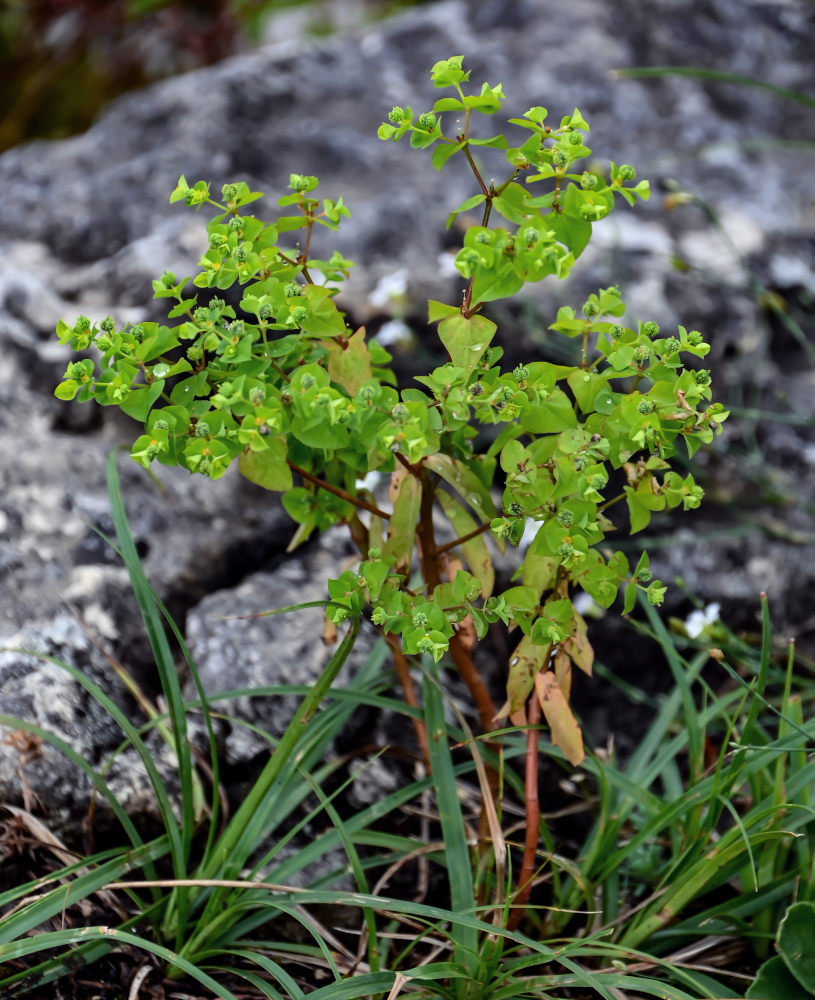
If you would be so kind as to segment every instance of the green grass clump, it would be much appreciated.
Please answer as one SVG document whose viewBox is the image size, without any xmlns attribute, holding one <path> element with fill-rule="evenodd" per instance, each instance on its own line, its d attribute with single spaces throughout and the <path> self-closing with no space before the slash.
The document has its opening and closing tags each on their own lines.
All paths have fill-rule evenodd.
<svg viewBox="0 0 815 1000">
<path fill-rule="evenodd" d="M 718 650 L 671 634 L 648 603 L 639 629 L 658 643 L 676 680 L 629 759 L 622 764 L 607 754 L 589 753 L 580 785 L 587 832 L 579 845 L 562 844 L 557 819 L 543 820 L 531 900 L 515 918 L 512 868 L 523 849 L 512 831 L 513 807 L 522 801 L 526 734 L 507 730 L 500 759 L 486 740 L 474 738 L 462 716 L 451 726 L 437 664 L 425 657 L 421 671 L 433 777 L 424 776 L 350 816 L 336 806 L 348 782 L 339 782 L 330 747 L 358 704 L 414 713 L 387 694 L 394 679 L 382 671 L 386 652 L 378 647 L 344 688 L 329 690 L 357 637 L 355 620 L 315 686 L 226 692 L 183 701 L 169 637 L 174 636 L 197 684 L 197 672 L 181 635 L 145 578 L 126 519 L 113 456 L 107 470 L 118 541 L 148 633 L 169 711 L 138 728 L 103 691 L 70 664 L 56 660 L 116 721 L 148 770 L 164 833 L 145 842 L 105 781 L 64 742 L 25 720 L 1 716 L 0 722 L 50 741 L 89 776 L 118 819 L 127 842 L 0 892 L 0 992 L 10 998 L 72 974 L 75 969 L 126 945 L 146 955 L 158 975 L 190 982 L 225 1000 L 248 996 L 332 1000 L 403 995 L 461 1000 L 635 995 L 686 998 L 744 995 L 761 960 L 769 956 L 778 925 L 792 902 L 812 902 L 815 895 L 813 722 L 804 723 L 804 703 L 812 702 L 812 677 L 796 668 L 793 646 L 781 661 L 773 647 L 767 600 L 762 602 L 762 643 L 757 651 L 717 624 Z M 220 810 L 217 749 L 212 724 L 218 699 L 296 692 L 304 698 L 253 787 L 228 821 Z M 174 803 L 144 741 L 154 726 L 175 752 L 181 799 Z M 430 867 L 432 893 L 418 899 L 382 895 L 395 873 L 412 865 Z M 498 770 L 503 791 L 485 836 L 478 837 L 475 785 L 488 786 L 488 768 Z M 380 821 L 414 801 L 423 806 L 426 840 L 389 829 Z M 209 736 L 209 779 L 191 752 L 186 721 L 193 712 L 202 717 Z M 82 925 L 79 906 L 103 893 L 118 922 L 104 926 Z M 337 848 L 348 857 L 335 873 L 307 882 L 308 865 Z M 320 813 L 329 825 L 315 840 L 296 841 L 294 836 Z M 292 941 L 284 923 L 301 925 L 303 940 Z M 343 912 L 344 931 L 322 914 Z M 565 767 L 562 751 L 548 746 L 543 751 Z M 67 914 L 73 926 L 47 930 Z M 299 872 L 307 875 L 303 888 L 289 884 Z"/>
</svg>

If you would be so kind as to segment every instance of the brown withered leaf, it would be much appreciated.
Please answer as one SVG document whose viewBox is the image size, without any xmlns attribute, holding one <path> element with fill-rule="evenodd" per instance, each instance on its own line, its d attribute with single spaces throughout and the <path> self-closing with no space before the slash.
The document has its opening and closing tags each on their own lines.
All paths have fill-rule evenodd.
<svg viewBox="0 0 815 1000">
<path fill-rule="evenodd" d="M 327 646 L 333 645 L 337 642 L 338 632 L 336 624 L 329 620 L 328 617 L 325 617 L 322 638 L 323 644 Z"/>
<path fill-rule="evenodd" d="M 472 616 L 468 614 L 456 625 L 456 632 L 463 648 L 468 652 L 472 650 L 476 644 L 477 636 Z"/>
<path fill-rule="evenodd" d="M 546 670 L 536 675 L 534 681 L 536 690 L 544 716 L 550 728 L 552 744 L 561 748 L 569 762 L 574 766 L 579 765 L 585 757 L 581 731 L 559 686 L 554 671 Z"/>
</svg>

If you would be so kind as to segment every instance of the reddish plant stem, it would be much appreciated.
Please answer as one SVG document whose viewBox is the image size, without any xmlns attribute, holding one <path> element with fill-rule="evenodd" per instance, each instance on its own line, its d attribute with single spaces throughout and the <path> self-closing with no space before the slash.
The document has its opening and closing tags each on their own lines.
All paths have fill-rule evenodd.
<svg viewBox="0 0 815 1000">
<path fill-rule="evenodd" d="M 463 643 L 459 634 L 455 633 L 450 640 L 449 649 L 452 658 L 475 703 L 479 716 L 481 727 L 484 733 L 492 732 L 496 727 L 496 709 L 485 683 Z M 493 801 L 497 805 L 500 783 L 498 770 L 488 763 L 486 770 L 489 791 Z M 490 834 L 487 810 L 482 803 L 479 821 L 479 839 L 483 843 L 489 840 Z M 497 753 L 499 748 L 497 743 L 490 741 L 484 744 L 489 749 Z"/>
<path fill-rule="evenodd" d="M 436 555 L 444 554 L 459 545 L 474 538 L 488 530 L 490 526 L 491 521 L 485 521 L 474 530 L 464 535 L 436 548 Z"/>
<path fill-rule="evenodd" d="M 538 791 L 538 746 L 541 709 L 537 693 L 533 691 L 529 704 L 528 715 L 529 728 L 527 734 L 525 781 L 526 819 L 526 830 L 524 852 L 521 869 L 518 880 L 518 887 L 509 916 L 507 927 L 511 931 L 517 928 L 524 914 L 530 895 L 536 866 L 540 819 L 540 807 Z"/>
<path fill-rule="evenodd" d="M 461 676 L 468 688 L 478 711 L 481 727 L 484 733 L 492 732 L 496 727 L 495 718 L 497 711 L 490 694 L 469 653 L 464 647 L 458 633 L 451 637 L 449 645 L 451 655 Z"/>
<path fill-rule="evenodd" d="M 411 474 L 421 479 L 422 491 L 419 521 L 416 530 L 419 543 L 423 578 L 429 595 L 440 582 L 438 563 L 435 553 L 435 545 L 432 516 L 433 499 L 436 484 L 425 470 L 412 465 L 398 451 L 395 456 Z M 392 652 L 395 666 L 404 694 L 406 703 L 412 707 L 418 708 L 419 704 L 408 661 L 397 637 L 385 633 L 385 637 Z M 413 718 L 414 729 L 424 764 L 428 774 L 431 772 L 426 726 L 422 719 Z"/>
<path fill-rule="evenodd" d="M 469 280 L 468 286 L 463 298 L 461 309 L 462 314 L 468 319 L 470 315 L 470 311 L 474 281 L 472 277 Z"/>
<path fill-rule="evenodd" d="M 425 471 L 422 480 L 422 491 L 420 505 L 419 520 L 416 531 L 419 543 L 422 575 L 426 586 L 429 597 L 441 581 L 435 541 L 433 522 L 433 507 L 435 488 L 438 480 L 433 478 Z"/>
<path fill-rule="evenodd" d="M 313 218 L 307 216 L 308 220 L 307 227 L 307 233 L 304 248 L 300 255 L 299 262 L 305 267 L 307 264 L 309 257 L 309 250 L 314 222 Z"/>
<path fill-rule="evenodd" d="M 480 187 L 482 192 L 486 197 L 490 198 L 490 192 L 479 171 L 467 146 L 465 145 L 463 150 L 473 173 Z"/>
<path fill-rule="evenodd" d="M 331 484 L 320 479 L 287 459 L 287 463 L 291 469 L 304 479 L 325 490 L 343 499 L 357 507 L 367 510 L 379 517 L 389 519 L 391 515 L 370 504 L 351 495 L 345 491 Z"/>
<path fill-rule="evenodd" d="M 352 539 L 357 547 L 363 559 L 368 559 L 369 542 L 370 537 L 368 528 L 363 524 L 356 514 L 347 522 Z"/>
</svg>

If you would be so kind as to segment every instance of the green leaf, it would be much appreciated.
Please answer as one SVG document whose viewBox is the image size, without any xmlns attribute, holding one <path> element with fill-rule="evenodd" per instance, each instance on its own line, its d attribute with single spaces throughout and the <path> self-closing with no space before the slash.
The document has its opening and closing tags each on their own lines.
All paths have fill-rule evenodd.
<svg viewBox="0 0 815 1000">
<path fill-rule="evenodd" d="M 458 98 L 447 97 L 437 100 L 433 106 L 433 113 L 440 113 L 448 111 L 463 110 L 465 109 L 465 105 Z"/>
<path fill-rule="evenodd" d="M 610 398 L 606 376 L 601 374 L 593 373 L 576 368 L 568 377 L 567 381 L 583 413 L 592 413 L 595 408 L 594 403 L 599 394 L 603 393 L 605 398 Z M 614 407 L 612 403 L 608 412 Z"/>
<path fill-rule="evenodd" d="M 159 326 L 147 323 L 143 325 L 146 335 L 144 341 L 138 346 L 135 357 L 141 361 L 148 362 L 174 349 L 180 344 L 175 330 L 165 326 Z"/>
<path fill-rule="evenodd" d="M 520 420 L 525 430 L 538 434 L 554 433 L 577 426 L 577 417 L 570 400 L 561 389 L 555 387 L 546 399 L 532 404 L 527 412 L 521 414 Z"/>
<path fill-rule="evenodd" d="M 481 595 L 485 600 L 491 596 L 494 588 L 495 573 L 484 535 L 479 535 L 460 544 L 460 546 L 468 566 L 481 585 Z M 479 527 L 462 505 L 441 488 L 435 494 L 454 530 L 457 537 L 462 537 Z"/>
<path fill-rule="evenodd" d="M 636 344 L 623 345 L 617 348 L 608 355 L 608 360 L 613 369 L 618 372 L 627 369 L 633 360 Z"/>
<path fill-rule="evenodd" d="M 451 143 L 443 142 L 436 146 L 431 155 L 431 162 L 436 170 L 440 171 L 446 162 L 456 153 L 464 148 L 464 144 Z"/>
<path fill-rule="evenodd" d="M 487 199 L 483 193 L 474 195 L 463 202 L 455 209 L 451 212 L 447 219 L 446 228 L 449 229 L 458 214 L 473 208 L 482 203 Z"/>
<path fill-rule="evenodd" d="M 470 73 L 462 70 L 463 54 L 439 61 L 434 64 L 431 71 L 431 78 L 435 87 L 440 88 L 448 86 L 454 86 L 468 80 Z"/>
<path fill-rule="evenodd" d="M 503 149 L 509 149 L 509 144 L 504 135 L 495 136 L 483 139 L 468 139 L 468 145 L 474 146 Z"/>
<path fill-rule="evenodd" d="M 779 927 L 777 938 L 777 950 L 789 970 L 810 996 L 815 995 L 815 904 L 808 902 L 799 902 L 790 906 Z"/>
<path fill-rule="evenodd" d="M 430 764 L 445 852 L 445 869 L 448 875 L 450 907 L 456 915 L 469 916 L 476 910 L 478 900 L 474 883 L 469 831 L 463 815 L 458 783 L 446 728 L 444 689 L 440 680 L 440 669 L 436 666 L 424 671 L 423 692 L 429 739 Z M 457 967 L 464 971 L 468 980 L 476 980 L 480 961 L 479 939 L 474 929 L 465 925 L 456 926 L 451 938 L 453 947 L 452 956 Z M 369 997 L 373 991 L 366 991 Z"/>
<path fill-rule="evenodd" d="M 308 315 L 303 321 L 301 325 L 303 332 L 312 337 L 329 337 L 344 336 L 348 331 L 342 314 L 334 302 L 331 289 L 327 287 L 309 284 L 303 288 L 303 297 L 307 300 L 309 307 Z"/>
<path fill-rule="evenodd" d="M 464 370 L 468 378 L 475 369 L 498 328 L 495 323 L 478 314 L 466 317 L 458 311 L 441 320 L 438 327 L 439 338 L 449 354 L 453 365 Z"/>
<path fill-rule="evenodd" d="M 282 216 L 277 219 L 275 224 L 279 232 L 286 232 L 301 228 L 305 228 L 309 223 L 304 215 L 299 216 Z"/>
<path fill-rule="evenodd" d="M 54 395 L 58 398 L 64 400 L 73 400 L 79 390 L 79 384 L 73 380 L 65 380 L 58 385 L 54 391 Z"/>
<path fill-rule="evenodd" d="M 755 980 L 748 989 L 745 995 L 748 1000 L 811 1000 L 811 993 L 803 989 L 801 985 L 790 972 L 781 956 L 774 956 L 763 964 L 759 969 Z"/>
<path fill-rule="evenodd" d="M 120 403 L 120 409 L 126 414 L 139 421 L 144 422 L 151 407 L 161 394 L 164 384 L 164 379 L 158 379 L 149 386 L 137 387 L 131 390 L 125 400 Z"/>
<path fill-rule="evenodd" d="M 437 121 L 435 125 L 431 131 L 421 128 L 415 128 L 411 131 L 410 144 L 412 148 L 423 149 L 432 145 L 442 137 L 440 122 Z"/>
<path fill-rule="evenodd" d="M 604 608 L 610 608 L 616 599 L 619 588 L 617 583 L 611 580 L 605 579 L 592 579 L 586 578 L 581 581 L 581 586 L 597 604 Z"/>
<path fill-rule="evenodd" d="M 179 381 L 173 389 L 170 395 L 171 401 L 182 406 L 189 407 L 192 403 L 195 396 L 203 394 L 207 383 L 207 376 L 205 370 L 186 379 Z"/>
<path fill-rule="evenodd" d="M 650 524 L 651 513 L 650 509 L 646 506 L 642 504 L 641 500 L 633 490 L 628 490 L 626 494 L 626 501 L 629 509 L 631 532 L 632 534 L 642 530 Z"/>
<path fill-rule="evenodd" d="M 189 187 L 183 174 L 181 176 L 177 185 L 170 197 L 170 205 L 180 200 L 184 200 L 189 189 Z"/>
<path fill-rule="evenodd" d="M 519 225 L 524 222 L 528 211 L 526 203 L 528 193 L 524 187 L 517 183 L 510 183 L 501 194 L 493 199 L 493 208 L 510 221 Z"/>
<path fill-rule="evenodd" d="M 268 490 L 279 491 L 291 490 L 293 486 L 292 474 L 286 460 L 287 452 L 285 441 L 281 436 L 268 439 L 268 448 L 258 452 L 247 450 L 240 455 L 238 464 L 239 470 L 243 476 L 252 482 Z"/>
<path fill-rule="evenodd" d="M 621 394 L 616 392 L 611 391 L 606 387 L 599 392 L 592 402 L 591 407 L 597 412 L 606 415 L 612 413 L 620 401 Z"/>
<path fill-rule="evenodd" d="M 569 120 L 571 127 L 585 131 L 589 131 L 589 127 L 587 123 L 576 106 Z"/>
<path fill-rule="evenodd" d="M 196 304 L 197 300 L 197 296 L 192 298 L 181 300 L 168 314 L 168 318 L 175 318 L 184 314 Z"/>
<path fill-rule="evenodd" d="M 496 518 L 496 510 L 488 489 L 474 472 L 469 469 L 463 462 L 451 456 L 439 453 L 427 456 L 424 460 L 425 466 L 435 472 L 458 492 L 483 521 Z"/>
<path fill-rule="evenodd" d="M 515 270 L 512 260 L 508 257 L 502 256 L 497 264 L 487 271 L 474 275 L 472 301 L 479 302 L 487 302 L 515 295 L 523 286 L 525 278 Z"/>
<path fill-rule="evenodd" d="M 632 191 L 638 195 L 641 199 L 646 201 L 650 199 L 650 182 L 644 178 L 636 184 Z"/>
<path fill-rule="evenodd" d="M 428 321 L 431 323 L 437 322 L 446 317 L 460 313 L 460 308 L 457 306 L 453 306 L 434 300 L 428 300 Z"/>
<path fill-rule="evenodd" d="M 545 216 L 546 225 L 554 232 L 556 239 L 567 247 L 576 258 L 582 253 L 591 238 L 592 226 L 591 222 L 563 214 L 551 213 Z"/>
<path fill-rule="evenodd" d="M 629 511 L 632 534 L 644 529 L 650 522 L 652 511 L 665 509 L 665 496 L 653 493 L 653 480 L 649 476 L 639 482 L 635 490 L 630 486 L 625 486 L 626 501 Z"/>
<path fill-rule="evenodd" d="M 303 524 L 312 518 L 315 502 L 313 493 L 303 487 L 294 487 L 283 496 L 282 501 L 284 508 L 292 519 L 297 522 Z"/>
<path fill-rule="evenodd" d="M 629 614 L 634 608 L 636 604 L 637 592 L 637 587 L 635 583 L 631 583 L 626 586 L 624 600 L 623 614 Z"/>
<path fill-rule="evenodd" d="M 490 86 L 487 82 L 483 82 L 480 95 L 469 95 L 464 98 L 464 102 L 465 106 L 484 114 L 492 114 L 500 110 L 501 105 L 501 101 L 505 99 L 502 84 L 498 84 L 494 87 Z"/>
</svg>

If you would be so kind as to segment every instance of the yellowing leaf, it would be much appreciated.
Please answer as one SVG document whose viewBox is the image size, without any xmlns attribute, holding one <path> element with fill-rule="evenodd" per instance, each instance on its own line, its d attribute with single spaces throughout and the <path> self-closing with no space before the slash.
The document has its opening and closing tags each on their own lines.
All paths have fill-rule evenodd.
<svg viewBox="0 0 815 1000">
<path fill-rule="evenodd" d="M 388 524 L 388 538 L 383 550 L 384 554 L 395 558 L 394 570 L 398 573 L 407 572 L 410 566 L 415 534 L 421 499 L 421 485 L 418 479 L 401 466 L 392 476 L 389 494 L 394 509 Z"/>
<path fill-rule="evenodd" d="M 575 624 L 575 632 L 561 643 L 561 647 L 568 655 L 577 667 L 584 671 L 587 675 L 591 676 L 594 657 L 594 651 L 587 637 L 587 626 L 585 621 L 576 610 L 572 613 Z"/>
<path fill-rule="evenodd" d="M 555 654 L 554 663 L 554 668 L 556 681 L 566 700 L 568 702 L 570 698 L 571 684 L 571 661 L 568 655 L 560 647 Z"/>
<path fill-rule="evenodd" d="M 551 649 L 550 645 L 533 644 L 529 636 L 524 636 L 521 641 L 510 656 L 507 689 L 509 713 L 513 723 L 515 714 L 523 710 L 524 704 L 533 687 L 535 676 L 543 669 L 547 668 Z"/>
<path fill-rule="evenodd" d="M 438 474 L 461 495 L 482 520 L 488 520 L 496 517 L 496 508 L 488 490 L 475 473 L 470 470 L 462 461 L 446 454 L 439 453 L 427 456 L 424 460 L 425 467 Z"/>
<path fill-rule="evenodd" d="M 338 340 L 329 340 L 321 341 L 321 345 L 328 351 L 328 361 L 327 368 L 331 380 L 346 390 L 351 396 L 355 395 L 359 388 L 372 377 L 370 357 L 365 340 L 365 328 L 361 327 L 348 339 L 345 348 Z"/>
<path fill-rule="evenodd" d="M 247 450 L 240 455 L 238 464 L 241 474 L 254 483 L 268 490 L 285 491 L 292 489 L 293 483 L 292 474 L 286 460 L 287 451 L 284 439 L 278 437 L 268 440 L 269 447 L 259 452 Z"/>
<path fill-rule="evenodd" d="M 459 545 L 473 575 L 478 579 L 481 586 L 481 595 L 485 600 L 493 594 L 495 574 L 484 535 L 478 535 Z M 458 537 L 463 537 L 477 528 L 477 523 L 462 506 L 444 490 L 438 489 L 436 496 Z"/>
<path fill-rule="evenodd" d="M 544 716 L 550 728 L 552 744 L 561 748 L 569 762 L 574 766 L 579 765 L 585 757 L 581 731 L 559 686 L 554 672 L 547 670 L 536 675 L 534 683 Z"/>
</svg>

